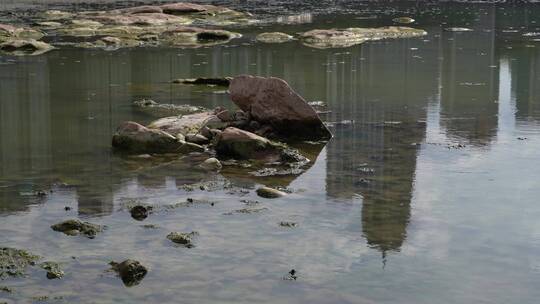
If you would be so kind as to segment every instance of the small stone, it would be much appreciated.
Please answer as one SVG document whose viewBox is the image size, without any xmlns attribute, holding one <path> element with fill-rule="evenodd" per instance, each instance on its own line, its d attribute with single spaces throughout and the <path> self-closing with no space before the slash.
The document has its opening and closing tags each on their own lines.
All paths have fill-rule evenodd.
<svg viewBox="0 0 540 304">
<path fill-rule="evenodd" d="M 46 275 L 48 279 L 59 279 L 63 277 L 65 273 L 64 272 L 61 268 L 59 264 L 54 262 L 48 262 L 48 261 L 40 264 L 39 266 L 43 269 L 47 271 Z"/>
<path fill-rule="evenodd" d="M 218 159 L 214 158 L 209 158 L 207 159 L 199 165 L 202 169 L 210 171 L 218 171 L 222 169 L 222 165 L 220 161 Z"/>
<path fill-rule="evenodd" d="M 69 220 L 55 224 L 50 227 L 55 231 L 62 232 L 67 235 L 76 235 L 83 234 L 89 238 L 94 238 L 97 234 L 103 230 L 103 226 L 98 225 L 87 222 L 83 222 L 77 219 L 73 219 Z"/>
<path fill-rule="evenodd" d="M 139 284 L 148 272 L 148 269 L 144 266 L 138 261 L 128 259 L 120 263 L 111 262 L 112 269 L 117 272 L 120 277 L 125 285 L 129 287 L 134 286 Z"/>
<path fill-rule="evenodd" d="M 140 205 L 139 205 L 132 207 L 130 210 L 131 216 L 136 220 L 141 221 L 147 218 L 150 210 L 151 210 L 151 207 L 147 207 Z"/>
<path fill-rule="evenodd" d="M 261 187 L 256 190 L 257 195 L 264 198 L 268 198 L 270 199 L 282 197 L 286 195 L 287 194 L 283 192 L 269 187 Z"/>
<path fill-rule="evenodd" d="M 294 228 L 298 226 L 299 225 L 295 222 L 291 222 L 283 221 L 281 223 L 280 221 L 280 226 L 290 228 Z"/>
<path fill-rule="evenodd" d="M 185 246 L 186 248 L 190 248 L 194 247 L 193 241 L 193 237 L 197 234 L 196 232 L 186 233 L 174 232 L 172 232 L 167 235 L 167 239 L 177 244 L 179 244 Z"/>
</svg>

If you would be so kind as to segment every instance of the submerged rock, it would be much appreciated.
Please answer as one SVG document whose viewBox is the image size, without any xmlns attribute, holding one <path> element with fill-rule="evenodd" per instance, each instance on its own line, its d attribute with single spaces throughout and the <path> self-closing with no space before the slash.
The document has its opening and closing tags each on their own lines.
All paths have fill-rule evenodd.
<svg viewBox="0 0 540 304">
<path fill-rule="evenodd" d="M 427 32 L 423 30 L 407 27 L 387 26 L 389 27 L 371 28 L 357 28 L 337 29 L 321 30 L 319 29 L 306 32 L 301 35 L 303 42 L 308 46 L 318 48 L 335 48 L 348 47 L 365 42 L 365 41 L 398 38 L 409 38 L 427 35 Z"/>
<path fill-rule="evenodd" d="M 27 39 L 25 40 L 10 40 L 0 43 L 0 51 L 8 53 L 19 56 L 24 55 L 38 55 L 43 54 L 55 48 L 44 42 L 39 41 L 32 39 Z"/>
<path fill-rule="evenodd" d="M 246 75 L 242 75 L 234 78 L 229 88 L 230 94 L 234 103 L 244 111 L 249 113 L 252 119 L 262 124 L 266 124 L 272 127 L 273 130 L 281 136 L 288 138 L 313 139 L 328 139 L 332 136 L 330 132 L 323 123 L 314 109 L 282 79 L 272 77 L 268 78 Z"/>
<path fill-rule="evenodd" d="M 286 195 L 286 193 L 269 187 L 261 187 L 256 190 L 257 195 L 264 198 L 268 198 L 269 199 L 282 197 Z"/>
<path fill-rule="evenodd" d="M 407 24 L 414 23 L 415 21 L 415 19 L 408 17 L 398 17 L 391 20 L 396 23 Z"/>
<path fill-rule="evenodd" d="M 167 239 L 177 244 L 179 244 L 185 246 L 185 247 L 190 248 L 194 247 L 193 240 L 194 236 L 196 236 L 197 232 L 184 233 L 178 232 L 172 232 L 167 235 Z"/>
<path fill-rule="evenodd" d="M 295 222 L 282 221 L 278 224 L 282 227 L 291 228 L 295 228 L 299 225 Z"/>
<path fill-rule="evenodd" d="M 29 252 L 25 250 L 18 249 L 6 247 L 2 247 L 4 248 L 0 248 L 0 280 L 7 279 L 5 278 L 12 277 L 21 276 L 25 275 L 26 268 L 29 266 L 33 266 L 40 258 L 40 257 Z"/>
<path fill-rule="evenodd" d="M 183 84 L 198 85 L 211 85 L 227 87 L 230 85 L 230 81 L 232 80 L 232 77 L 226 77 L 222 78 L 205 78 L 183 79 L 176 79 L 171 82 L 176 83 Z"/>
<path fill-rule="evenodd" d="M 459 27 L 448 27 L 450 28 L 446 28 L 443 30 L 450 32 L 468 32 L 473 31 L 473 30 L 469 28 Z"/>
<path fill-rule="evenodd" d="M 103 231 L 103 226 L 87 222 L 83 222 L 77 219 L 68 220 L 55 224 L 50 227 L 55 231 L 62 232 L 67 235 L 73 236 L 77 235 L 82 234 L 89 238 L 94 238 L 98 233 Z"/>
<path fill-rule="evenodd" d="M 197 151 L 204 151 L 204 148 L 179 140 L 171 134 L 155 128 L 147 128 L 137 123 L 128 121 L 121 124 L 113 136 L 112 144 L 114 148 L 118 149 L 125 152 L 137 154 L 150 153 L 187 153 Z"/>
<path fill-rule="evenodd" d="M 120 263 L 112 262 L 110 264 L 113 270 L 118 273 L 119 276 L 122 280 L 125 286 L 129 287 L 138 285 L 143 279 L 149 270 L 138 261 L 129 259 Z"/>
<path fill-rule="evenodd" d="M 197 113 L 205 111 L 209 111 L 203 107 L 195 106 L 184 104 L 185 105 L 165 104 L 160 104 L 152 100 L 144 99 L 142 100 L 138 100 L 133 103 L 134 107 L 140 110 L 150 114 L 154 116 L 162 117 L 174 115 L 183 115 Z"/>
<path fill-rule="evenodd" d="M 290 41 L 294 39 L 294 37 L 285 33 L 279 32 L 269 32 L 265 33 L 257 34 L 256 39 L 257 41 L 265 43 L 282 43 Z"/>
<path fill-rule="evenodd" d="M 43 269 L 47 271 L 46 275 L 48 279 L 59 279 L 63 277 L 65 273 L 64 272 L 61 268 L 61 267 L 58 263 L 54 262 L 47 261 L 40 264 L 39 266 Z"/>
</svg>

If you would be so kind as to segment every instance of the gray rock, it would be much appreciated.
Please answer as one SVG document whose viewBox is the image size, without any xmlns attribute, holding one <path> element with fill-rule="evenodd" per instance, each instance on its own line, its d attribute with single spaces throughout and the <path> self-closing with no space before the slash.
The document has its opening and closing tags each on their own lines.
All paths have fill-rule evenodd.
<svg viewBox="0 0 540 304">
<path fill-rule="evenodd" d="M 153 129 L 158 129 L 168 133 L 176 135 L 180 133 L 184 135 L 192 134 L 196 134 L 200 133 L 201 128 L 213 123 L 217 119 L 221 124 L 221 121 L 211 112 L 203 112 L 194 114 L 169 117 L 162 118 L 152 122 L 148 126 L 148 128 Z"/>
<path fill-rule="evenodd" d="M 185 136 L 185 140 L 188 142 L 194 143 L 200 145 L 204 145 L 209 143 L 210 142 L 208 138 L 200 134 L 189 134 Z"/>
<path fill-rule="evenodd" d="M 265 32 L 267 33 L 262 33 L 257 35 L 256 38 L 257 41 L 265 43 L 282 43 L 290 41 L 294 39 L 294 37 L 285 33 L 279 32 Z"/>
<path fill-rule="evenodd" d="M 199 165 L 202 169 L 209 171 L 218 171 L 222 169 L 222 165 L 220 161 L 218 159 L 214 158 L 209 158 L 207 159 Z"/>
<path fill-rule="evenodd" d="M 286 195 L 287 194 L 283 192 L 269 187 L 261 187 L 256 190 L 257 195 L 264 198 L 268 198 L 270 199 L 282 197 Z"/>
<path fill-rule="evenodd" d="M 167 235 L 167 239 L 177 244 L 183 245 L 184 246 L 188 248 L 190 248 L 194 247 L 193 240 L 194 236 L 198 234 L 196 232 L 186 233 L 176 232 L 172 232 Z"/>
</svg>

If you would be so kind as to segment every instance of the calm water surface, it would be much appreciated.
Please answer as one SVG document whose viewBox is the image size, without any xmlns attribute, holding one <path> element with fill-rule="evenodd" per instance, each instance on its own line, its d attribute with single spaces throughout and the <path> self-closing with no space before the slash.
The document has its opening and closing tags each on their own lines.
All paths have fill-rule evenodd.
<svg viewBox="0 0 540 304">
<path fill-rule="evenodd" d="M 47 280 L 43 270 L 29 269 L 28 277 L 0 281 L 0 285 L 14 288 L 14 293 L 0 293 L 0 302 L 26 303 L 38 296 L 48 296 L 50 302 L 69 303 L 427 303 L 537 303 L 540 296 L 540 155 L 540 42 L 522 34 L 540 32 L 540 9 L 534 6 L 511 7 L 456 5 L 437 7 L 401 7 L 396 11 L 360 4 L 327 13 L 286 15 L 275 18 L 281 23 L 238 29 L 245 37 L 226 45 L 192 50 L 151 48 L 108 52 L 93 50 L 63 49 L 35 57 L 0 57 L 0 245 L 27 249 L 48 259 L 61 262 L 67 275 L 61 280 Z M 127 159 L 111 153 L 110 141 L 117 125 L 127 119 L 146 123 L 156 118 L 130 107 L 133 100 L 147 97 L 162 103 L 233 107 L 226 93 L 217 89 L 169 84 L 175 78 L 236 75 L 243 73 L 281 77 L 307 99 L 325 101 L 332 112 L 324 116 L 336 136 L 326 145 L 305 148 L 314 164 L 301 175 L 278 178 L 255 178 L 230 168 L 214 176 L 191 169 L 198 160 L 191 158 L 162 162 Z M 254 42 L 255 33 L 276 30 L 292 33 L 318 28 L 388 25 L 391 18 L 405 13 L 418 20 L 414 26 L 426 29 L 430 34 L 420 39 L 371 42 L 345 49 L 322 50 L 309 48 L 298 42 L 268 45 Z M 127 289 L 108 269 L 109 260 L 137 259 L 150 269 L 142 284 Z M 79 218 L 108 226 L 107 230 L 92 240 L 52 232 L 50 225 L 69 218 Z M 124 204 L 132 200 L 163 206 L 185 201 L 187 197 L 217 202 L 157 211 L 142 222 L 132 220 Z M 165 237 L 170 231 L 199 231 L 195 249 L 175 247 Z M 287 187 L 294 192 L 279 200 L 258 199 L 253 190 L 260 184 Z M 246 207 L 242 200 L 259 200 L 267 210 L 252 214 L 225 214 Z M 449 25 L 471 27 L 473 32 L 455 33 L 442 30 Z M 289 269 L 298 270 L 298 281 L 283 280 Z M 280 228 L 279 221 L 298 221 L 298 228 Z M 32 191 L 53 190 L 47 197 L 34 197 Z M 207 182 L 215 186 L 201 191 L 197 185 Z M 158 229 L 144 229 L 143 224 L 156 224 Z"/>
</svg>

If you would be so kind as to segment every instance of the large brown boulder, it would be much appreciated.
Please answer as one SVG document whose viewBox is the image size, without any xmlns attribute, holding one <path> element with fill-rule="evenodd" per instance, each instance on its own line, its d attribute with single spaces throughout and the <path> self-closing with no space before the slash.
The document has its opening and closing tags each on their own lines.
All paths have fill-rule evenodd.
<svg viewBox="0 0 540 304">
<path fill-rule="evenodd" d="M 151 129 L 134 122 L 129 121 L 121 123 L 116 132 L 113 136 L 112 144 L 114 148 L 130 153 L 187 153 L 195 151 L 205 151 L 202 147 L 180 140 L 168 133 L 157 129 Z"/>
<path fill-rule="evenodd" d="M 330 132 L 323 123 L 314 109 L 300 96 L 282 79 L 272 77 L 268 78 L 246 75 L 242 75 L 234 78 L 231 82 L 229 89 L 232 101 L 244 111 L 250 113 L 252 119 L 262 124 L 270 125 L 276 133 L 283 137 L 305 139 L 328 139 L 332 136 Z"/>
<path fill-rule="evenodd" d="M 216 151 L 219 158 L 224 159 L 231 158 L 243 160 L 248 159 L 255 160 L 259 160 L 267 162 L 307 162 L 308 160 L 299 154 L 298 151 L 289 148 L 285 145 L 271 141 L 265 138 L 250 132 L 233 127 L 228 127 L 219 135 L 216 146 Z"/>
</svg>

